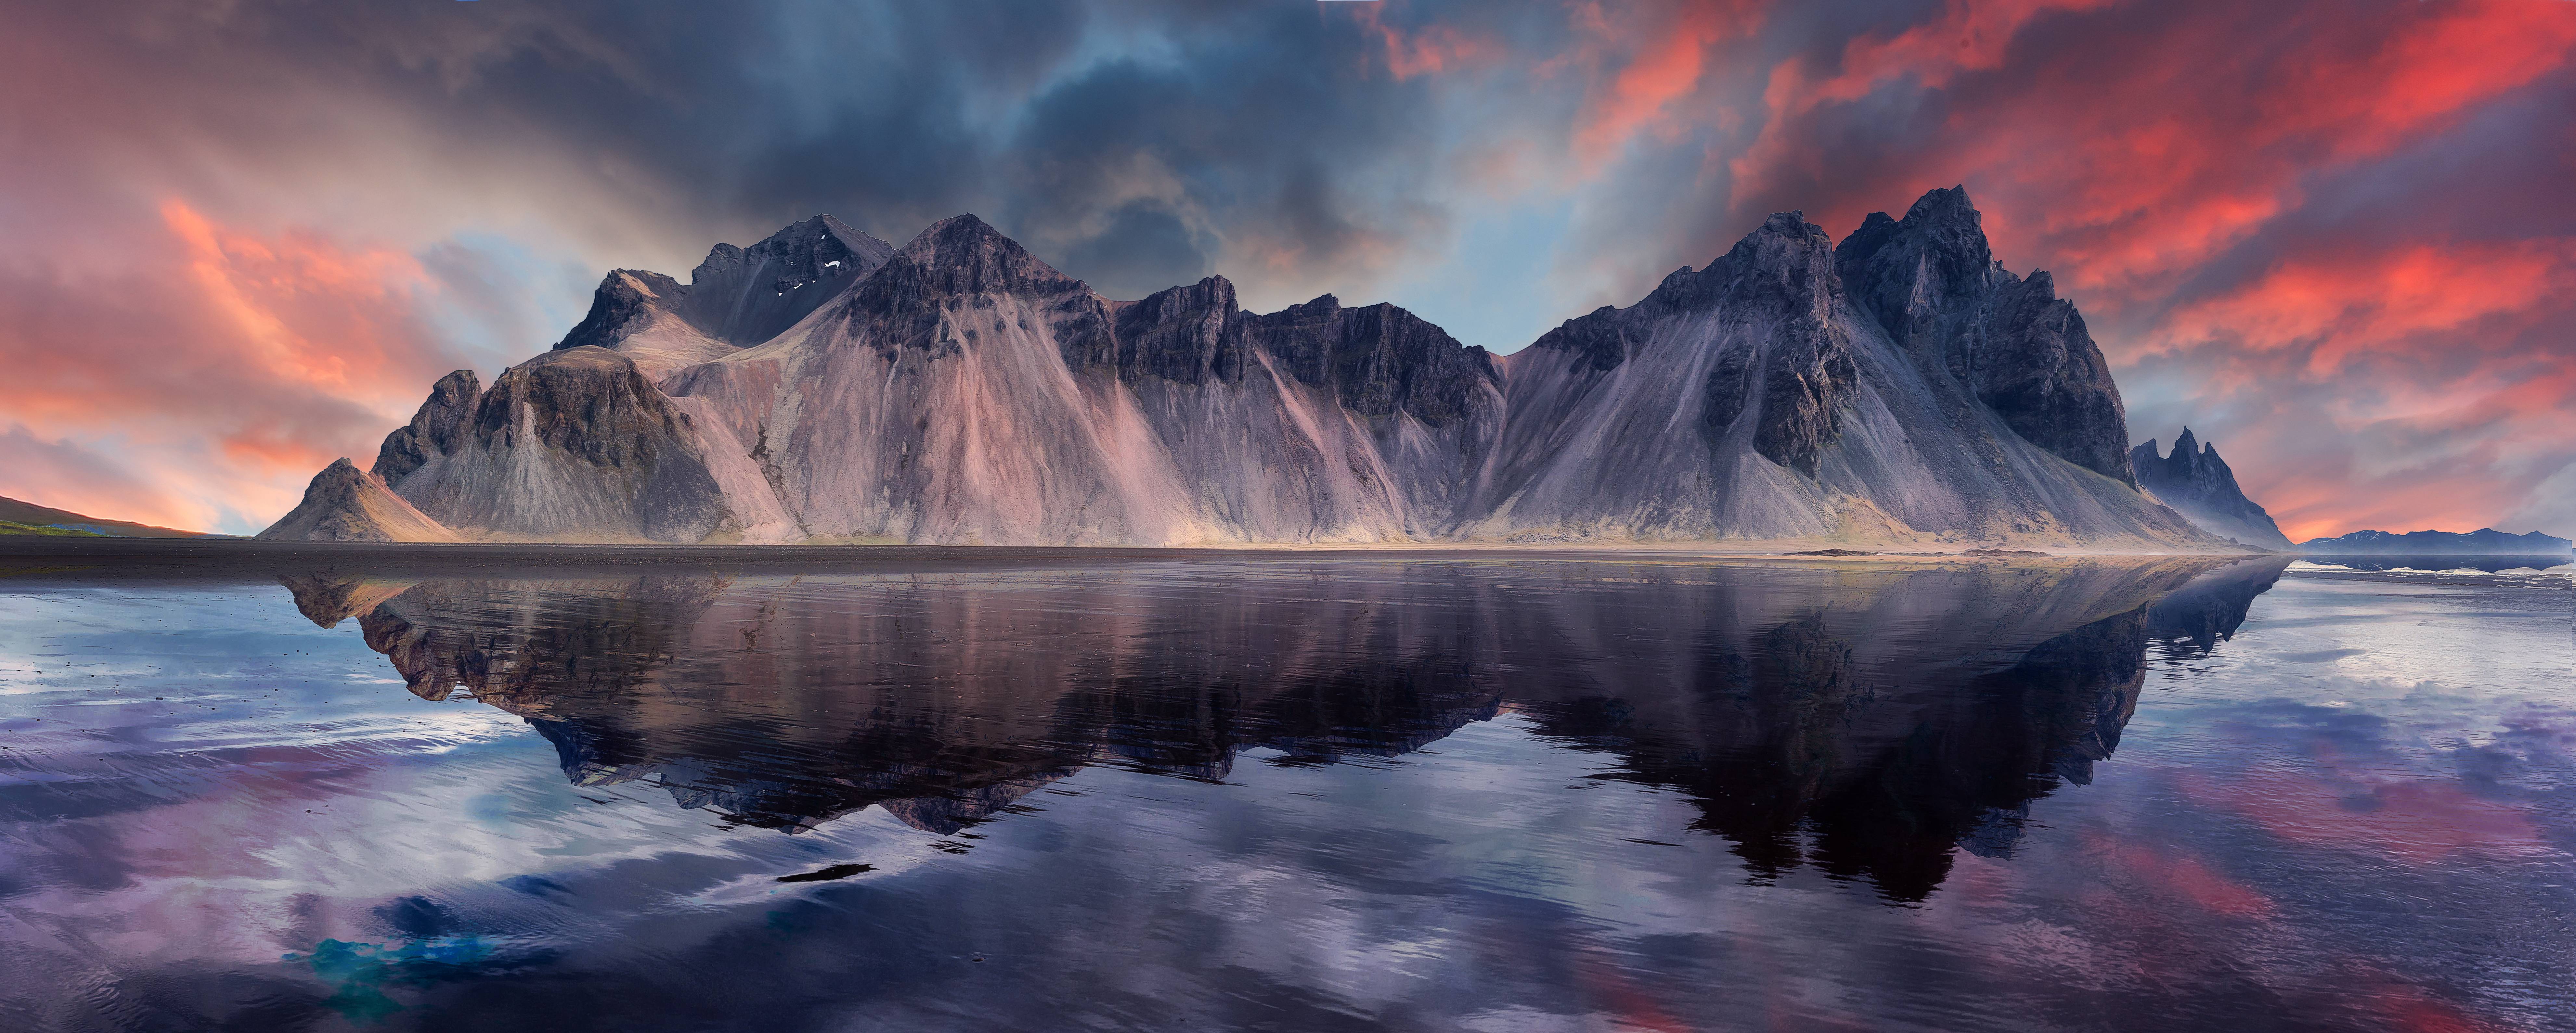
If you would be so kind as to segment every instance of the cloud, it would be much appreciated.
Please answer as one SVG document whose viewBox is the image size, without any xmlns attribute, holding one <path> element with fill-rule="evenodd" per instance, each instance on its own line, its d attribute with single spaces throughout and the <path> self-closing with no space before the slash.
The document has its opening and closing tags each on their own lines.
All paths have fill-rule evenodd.
<svg viewBox="0 0 2576 1033">
<path fill-rule="evenodd" d="M 43 439 L 22 426 L 12 425 L 0 430 L 0 495 L 94 516 L 110 514 L 147 523 L 185 525 L 198 516 L 198 512 L 161 488 L 133 475 L 112 457 L 74 442 Z"/>
<path fill-rule="evenodd" d="M 2267 5 L 2057 0 L 1771 2 L 1247 4 L 1146 0 L 929 5 L 791 0 L 731 5 L 219 5 L 143 0 L 23 11 L 0 45 L 0 224 L 24 250 L 0 271 L 0 346 L 30 374 L 0 388 L 0 414 L 43 440 L 93 442 L 143 477 L 202 463 L 189 511 L 250 513 L 292 500 L 303 461 L 365 446 L 416 400 L 425 374 L 517 360 L 557 338 L 607 267 L 687 272 L 717 239 L 740 244 L 822 210 L 898 243 L 934 219 L 972 210 L 1109 294 L 1132 297 L 1215 271 L 1265 310 L 1327 292 L 1430 311 L 1472 343 L 1513 350 L 1568 314 L 1637 298 L 1674 266 L 1705 263 L 1773 210 L 1799 209 L 1838 232 L 1937 185 L 1968 184 L 2008 265 L 2053 270 L 2115 362 L 2141 439 L 2192 426 L 2220 444 L 2258 497 L 2313 531 L 2528 519 L 2569 531 L 2565 321 L 2576 203 L 2562 187 L 2576 158 L 2563 113 L 2576 98 L 2576 6 L 2557 0 L 2303 0 Z M 72 341 L 125 350 L 123 364 L 64 350 Z"/>
<path fill-rule="evenodd" d="M 185 527 L 247 530 L 291 505 L 305 478 L 336 455 L 371 456 L 377 436 L 407 415 L 424 388 L 456 358 L 433 339 L 423 318 L 432 286 L 420 264 L 400 252 L 341 245 L 305 230 L 264 237 L 218 225 L 181 201 L 161 205 L 162 235 L 123 270 L 82 272 L 33 262 L 0 269 L 0 360 L 12 373 L 0 382 L 0 411 L 16 424 L 14 450 L 51 457 L 13 470 L 11 486 L 30 500 L 111 518 L 139 519 Z M 78 477 L 75 465 L 96 461 L 100 476 Z M 153 484 L 154 492 L 137 494 L 133 482 Z"/>
</svg>

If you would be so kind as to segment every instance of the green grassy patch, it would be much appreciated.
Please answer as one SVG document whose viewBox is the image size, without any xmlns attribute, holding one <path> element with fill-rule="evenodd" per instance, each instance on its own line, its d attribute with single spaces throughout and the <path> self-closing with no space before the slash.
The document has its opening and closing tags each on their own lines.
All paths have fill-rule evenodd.
<svg viewBox="0 0 2576 1033">
<path fill-rule="evenodd" d="M 0 520 L 0 535 L 27 535 L 83 537 L 106 537 L 108 536 L 89 531 L 19 523 L 10 521 Z"/>
</svg>

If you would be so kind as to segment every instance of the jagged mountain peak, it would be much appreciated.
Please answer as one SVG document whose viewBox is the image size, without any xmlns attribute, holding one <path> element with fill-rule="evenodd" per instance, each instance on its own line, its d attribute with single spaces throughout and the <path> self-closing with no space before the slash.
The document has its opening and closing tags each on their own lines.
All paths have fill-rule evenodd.
<svg viewBox="0 0 2576 1033">
<path fill-rule="evenodd" d="M 692 285 L 702 284 L 712 277 L 720 277 L 730 267 L 767 261 L 776 263 L 785 275 L 819 279 L 846 264 L 855 275 L 866 275 L 896 252 L 894 245 L 858 230 L 828 214 L 819 214 L 787 225 L 747 248 L 722 243 L 712 246 L 708 256 L 692 275 Z"/>
<path fill-rule="evenodd" d="M 1963 185 L 1955 185 L 1949 188 L 1931 188 L 1909 207 L 1905 223 L 1919 226 L 1938 223 L 1962 226 L 1982 234 L 1980 226 L 1981 214 L 1974 205 Z"/>
<path fill-rule="evenodd" d="M 1900 220 L 1878 213 L 1839 245 L 1799 211 L 1770 215 L 1703 268 L 1682 267 L 1638 303 L 1569 320 L 1507 365 L 1392 303 L 1349 307 L 1329 293 L 1266 315 L 1243 311 L 1234 283 L 1215 275 L 1126 302 L 1102 297 L 971 213 L 938 221 L 896 249 L 820 214 L 747 248 L 719 247 L 686 285 L 646 270 L 614 270 L 562 349 L 509 370 L 490 386 L 446 381 L 377 459 L 394 494 L 467 537 L 673 541 L 896 541 L 1064 544 L 1425 540 L 1811 540 L 2206 548 L 2217 544 L 2133 488 L 2117 392 L 2079 317 L 2042 274 L 2021 281 L 1987 266 L 1980 220 L 1962 189 L 1930 193 Z"/>
<path fill-rule="evenodd" d="M 1331 318 L 1341 310 L 1342 306 L 1337 296 L 1331 293 L 1324 293 L 1306 302 L 1293 304 L 1276 313 L 1271 314 L 1271 318 L 1295 322 L 1304 322 Z"/>
<path fill-rule="evenodd" d="M 932 290 L 962 294 L 986 291 L 1059 291 L 1079 287 L 1081 282 L 1070 278 L 1027 251 L 1022 245 L 970 212 L 932 223 L 900 250 L 900 255 L 922 269 Z"/>
<path fill-rule="evenodd" d="M 587 314 L 554 348 L 561 351 L 590 345 L 626 353 L 655 378 L 775 337 L 857 281 L 877 271 L 894 253 L 893 247 L 828 215 L 818 215 L 790 224 L 748 248 L 717 243 L 684 284 L 662 273 L 637 269 L 613 269 L 603 277 Z"/>
<path fill-rule="evenodd" d="M 2133 449 L 2127 457 L 2138 485 L 2204 530 L 2243 544 L 2272 549 L 2288 549 L 2290 542 L 2263 508 L 2246 497 L 2230 469 L 2213 444 L 2203 444 L 2187 426 L 2176 439 L 2170 455 L 2159 455 L 2157 440 L 2150 439 Z"/>
<path fill-rule="evenodd" d="M 2027 280 L 2010 275 L 1994 259 L 1979 214 L 1962 186 L 1927 191 L 1899 221 L 1876 212 L 1834 249 L 1834 263 L 1851 306 L 1870 319 L 1927 375 L 1965 385 L 2023 438 L 2076 465 L 2132 485 L 2124 411 L 2105 360 L 2073 304 L 2055 296 L 2053 277 L 2036 273 Z"/>
<path fill-rule="evenodd" d="M 1806 221 L 1802 212 L 1775 213 L 1707 266 L 1696 270 L 1686 265 L 1667 275 L 1637 306 L 1650 311 L 1698 311 L 1721 303 L 1823 308 L 1840 289 L 1832 262 L 1832 240 L 1821 227 Z"/>
<path fill-rule="evenodd" d="M 1135 302 L 1119 303 L 1123 306 L 1141 306 L 1155 309 L 1212 308 L 1229 314 L 1239 309 L 1235 284 L 1222 275 L 1210 275 L 1193 284 L 1179 285 L 1163 289 Z"/>
<path fill-rule="evenodd" d="M 1930 190 L 1915 202 L 1901 221 L 1888 218 L 1884 212 L 1871 212 L 1861 226 L 1836 247 L 1836 264 L 1846 283 L 1900 344 L 1910 343 L 1951 307 L 1947 303 L 1977 292 L 1996 269 L 1980 213 L 1960 186 Z"/>
<path fill-rule="evenodd" d="M 686 296 L 688 288 L 667 275 L 646 270 L 616 269 L 607 273 L 595 290 L 593 303 L 586 316 L 553 347 L 558 350 L 584 346 L 612 347 L 642 329 L 656 311 L 667 311 Z"/>
<path fill-rule="evenodd" d="M 462 369 L 450 372 L 435 383 L 428 398 L 420 406 L 411 422 L 387 436 L 370 471 L 389 485 L 397 485 L 436 456 L 455 450 L 483 388 L 479 376 L 473 369 Z"/>
</svg>

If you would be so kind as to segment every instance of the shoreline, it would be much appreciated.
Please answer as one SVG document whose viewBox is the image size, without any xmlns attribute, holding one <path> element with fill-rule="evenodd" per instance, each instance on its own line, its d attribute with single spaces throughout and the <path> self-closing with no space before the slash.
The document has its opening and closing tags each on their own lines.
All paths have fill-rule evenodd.
<svg viewBox="0 0 2576 1033">
<path fill-rule="evenodd" d="M 333 558 L 369 555 L 509 559 L 568 557 L 818 559 L 828 561 L 982 556 L 1017 560 L 1089 558 L 1126 559 L 1185 559 L 1213 557 L 1465 555 L 1598 557 L 1603 556 L 1750 558 L 1806 560 L 1991 560 L 2101 558 L 2245 558 L 2301 554 L 2265 551 L 2136 551 L 2077 548 L 2037 549 L 1974 545 L 1950 551 L 1867 549 L 1814 541 L 1730 542 L 1568 542 L 1238 543 L 1176 546 L 916 544 L 686 544 L 569 542 L 312 542 L 217 536 L 170 538 L 0 535 L 0 560 L 126 556 L 138 558 L 291 557 Z"/>
<path fill-rule="evenodd" d="M 1286 565 L 1326 562 L 1552 562 L 1666 564 L 1731 563 L 1824 569 L 1982 566 L 2067 567 L 2089 564 L 2203 563 L 2213 567 L 2289 554 L 2044 554 L 1876 553 L 1865 555 L 1789 555 L 1782 549 L 1632 545 L 1608 546 L 1448 544 L 1388 546 L 1197 547 L 866 545 L 650 545 L 525 543 L 315 543 L 233 538 L 191 539 L 0 537 L 0 584 L 27 579 L 267 579 L 284 576 L 422 577 L 511 574 L 556 577 L 662 570 L 716 573 L 939 573 L 1133 564 L 1248 563 Z"/>
</svg>

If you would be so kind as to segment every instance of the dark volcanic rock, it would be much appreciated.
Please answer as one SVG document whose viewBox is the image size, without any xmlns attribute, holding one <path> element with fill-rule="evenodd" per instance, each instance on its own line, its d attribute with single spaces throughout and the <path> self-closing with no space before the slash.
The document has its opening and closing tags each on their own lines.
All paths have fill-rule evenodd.
<svg viewBox="0 0 2576 1033">
<path fill-rule="evenodd" d="M 2135 448 L 2127 458 L 2138 484 L 2207 532 L 2241 543 L 2267 549 L 2286 550 L 2292 545 L 2265 510 L 2244 495 L 2230 469 L 2213 446 L 2200 446 L 2191 430 L 2184 428 L 2170 457 L 2159 457 L 2157 442 L 2151 439 Z"/>
<path fill-rule="evenodd" d="M 660 457 L 660 445 L 679 434 L 679 417 L 630 363 L 606 349 L 556 351 L 507 370 L 477 404 L 471 425 L 475 441 L 487 449 L 542 443 L 598 466 L 640 468 L 653 465 Z"/>
<path fill-rule="evenodd" d="M 1385 418 L 1400 410 L 1436 427 L 1463 417 L 1480 386 L 1498 385 L 1501 375 L 1484 348 L 1463 346 L 1440 328 L 1389 303 L 1348 310 L 1329 294 L 1272 314 L 1247 318 L 1245 331 L 1255 344 L 1281 362 L 1289 373 L 1303 383 L 1330 387 L 1346 409 L 1367 418 Z"/>
<path fill-rule="evenodd" d="M 627 357 L 607 349 L 584 347 L 547 353 L 504 372 L 479 399 L 463 432 L 432 478 L 414 477 L 403 484 L 405 496 L 450 525 L 480 528 L 509 537 L 560 537 L 696 542 L 723 527 L 731 516 L 693 430 L 672 402 Z"/>
<path fill-rule="evenodd" d="M 438 380 L 409 425 L 388 434 L 370 471 L 390 485 L 399 485 L 403 479 L 436 457 L 452 452 L 463 434 L 482 389 L 478 375 L 469 369 L 454 371 Z"/>
<path fill-rule="evenodd" d="M 925 271 L 929 289 L 947 295 L 968 295 L 990 291 L 1022 293 L 1048 293 L 1075 289 L 1081 284 L 1051 267 L 977 217 L 969 213 L 936 222 L 902 249 L 901 255 Z"/>
<path fill-rule="evenodd" d="M 667 275 L 644 270 L 612 270 L 595 290 L 593 304 L 583 319 L 554 347 L 559 350 L 585 346 L 612 348 L 639 330 L 657 309 L 664 310 L 687 294 L 688 288 Z"/>
<path fill-rule="evenodd" d="M 1192 285 L 1172 287 L 1115 309 L 1114 335 L 1091 335 L 1092 346 L 1080 354 L 1066 354 L 1067 364 L 1077 369 L 1100 365 L 1115 365 L 1122 380 L 1132 382 L 1145 377 L 1156 377 L 1182 384 L 1200 384 L 1210 381 L 1239 382 L 1244 369 L 1245 314 L 1239 310 L 1233 285 L 1221 276 L 1210 276 Z"/>
<path fill-rule="evenodd" d="M 1830 236 L 1795 212 L 1774 215 L 1704 270 L 1681 269 L 1667 276 L 1640 304 L 1626 310 L 1604 308 L 1561 325 L 1532 346 L 1574 353 L 1594 372 L 1614 369 L 1661 323 L 1709 316 L 1722 320 L 1743 342 L 1720 353 L 1702 383 L 1701 430 L 1713 440 L 1724 439 L 1746 414 L 1754 414 L 1750 440 L 1758 453 L 1775 463 L 1814 477 L 1819 452 L 1839 435 L 1841 413 L 1857 383 L 1848 334 L 1832 317 L 1840 292 Z"/>
<path fill-rule="evenodd" d="M 829 215 L 818 215 L 786 227 L 747 249 L 719 243 L 695 270 L 685 296 L 673 309 L 707 336 L 746 348 L 773 338 L 859 280 L 876 271 L 896 253 L 893 245 L 850 227 Z"/>
<path fill-rule="evenodd" d="M 1838 435 L 1841 413 L 1857 383 L 1848 334 L 1831 319 L 1840 289 L 1829 236 L 1795 212 L 1773 216 L 1702 273 L 1675 273 L 1645 303 L 1660 315 L 1710 305 L 1724 306 L 1728 318 L 1768 329 L 1769 340 L 1722 355 L 1707 383 L 1708 401 L 1701 424 L 1706 432 L 1721 439 L 1749 406 L 1759 412 L 1752 440 L 1756 451 L 1772 461 L 1814 477 L 1819 452 Z"/>
<path fill-rule="evenodd" d="M 2001 276 L 1983 313 L 1982 334 L 1962 351 L 1968 380 L 1980 398 L 2025 439 L 2077 465 L 2125 482 L 2131 480 L 2125 454 L 2126 418 L 2107 363 L 2071 302 L 2055 297 L 2050 273 L 2039 271 L 2020 281 Z"/>
<path fill-rule="evenodd" d="M 585 346 L 642 351 L 667 359 L 655 368 L 675 367 L 718 357 L 732 348 L 755 346 L 780 334 L 884 265 L 895 254 L 892 246 L 824 214 L 790 225 L 747 249 L 718 243 L 685 285 L 662 273 L 640 270 L 613 270 L 602 279 L 587 315 L 554 347 L 562 351 Z"/>
<path fill-rule="evenodd" d="M 2042 273 L 2023 280 L 1999 268 L 1963 190 L 1930 192 L 1900 221 L 1877 213 L 1839 246 L 1796 212 L 1773 216 L 1705 269 L 1678 269 L 1634 307 L 1601 309 L 1561 325 L 1508 361 L 1509 418 L 1494 459 L 1482 472 L 1467 534 L 1529 539 L 1829 539 L 1886 544 L 1932 536 L 1949 543 L 2093 546 L 2117 538 L 2151 549 L 2212 547 L 2219 543 L 2137 492 L 2126 468 L 2124 414 L 2107 366 L 2076 313 Z"/>
<path fill-rule="evenodd" d="M 1835 261 L 1850 297 L 1929 373 L 1944 374 L 1966 386 L 2025 440 L 2086 469 L 2129 483 L 2124 412 L 2106 362 L 2072 304 L 2054 296 L 2053 279 L 2044 271 L 2023 279 L 2004 271 L 1993 259 L 1978 213 L 1961 187 L 1927 192 L 1900 222 L 1875 212 L 1837 248 Z"/>
<path fill-rule="evenodd" d="M 1501 371 L 1485 348 L 1462 345 L 1437 326 L 1391 303 L 1347 309 L 1331 294 L 1266 315 L 1239 311 L 1232 283 L 1213 275 L 1196 284 L 1170 288 L 1133 303 L 1114 303 L 1113 332 L 1066 347 L 1068 365 L 1080 369 L 1113 364 L 1124 382 L 1156 378 L 1180 384 L 1239 383 L 1257 350 L 1300 383 L 1328 389 L 1347 410 L 1377 420 L 1402 411 L 1436 428 L 1466 417 L 1484 390 L 1500 387 Z"/>
</svg>

